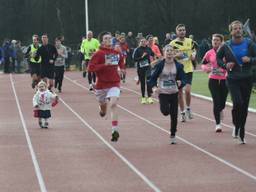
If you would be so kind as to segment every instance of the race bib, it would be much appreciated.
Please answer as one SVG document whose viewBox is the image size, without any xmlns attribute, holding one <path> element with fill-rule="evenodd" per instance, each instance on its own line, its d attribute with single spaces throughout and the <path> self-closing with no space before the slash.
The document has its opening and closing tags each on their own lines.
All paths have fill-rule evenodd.
<svg viewBox="0 0 256 192">
<path fill-rule="evenodd" d="M 139 64 L 140 67 L 144 67 L 149 66 L 149 64 L 148 60 L 142 60 L 144 61 L 140 61 Z"/>
<path fill-rule="evenodd" d="M 183 53 L 181 60 L 184 61 L 188 61 L 189 59 L 188 54 L 184 52 Z"/>
<path fill-rule="evenodd" d="M 161 82 L 161 88 L 166 89 L 176 89 L 177 87 L 177 85 L 175 81 L 171 80 L 164 80 L 162 81 Z"/>
<path fill-rule="evenodd" d="M 112 65 L 118 65 L 119 61 L 119 55 L 115 54 L 109 54 L 105 55 L 105 63 Z"/>
<path fill-rule="evenodd" d="M 212 71 L 210 72 L 214 75 L 222 75 L 221 69 L 220 68 L 212 67 L 211 69 Z"/>
</svg>

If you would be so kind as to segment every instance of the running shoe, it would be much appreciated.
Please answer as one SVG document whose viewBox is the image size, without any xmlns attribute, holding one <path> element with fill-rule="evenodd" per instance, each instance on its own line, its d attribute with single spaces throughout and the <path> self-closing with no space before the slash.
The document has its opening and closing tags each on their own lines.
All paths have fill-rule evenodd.
<svg viewBox="0 0 256 192">
<path fill-rule="evenodd" d="M 180 115 L 181 113 L 180 121 L 182 122 L 186 122 L 186 116 L 185 112 L 181 112 Z"/>
<path fill-rule="evenodd" d="M 141 99 L 141 104 L 146 104 L 147 102 L 147 98 L 143 97 Z"/>
<path fill-rule="evenodd" d="M 221 124 L 217 124 L 215 128 L 216 133 L 221 132 L 222 132 L 222 129 Z"/>
<path fill-rule="evenodd" d="M 153 104 L 154 102 L 154 101 L 152 97 L 148 97 L 147 100 L 148 105 L 149 104 Z"/>
<path fill-rule="evenodd" d="M 193 119 L 193 116 L 190 108 L 187 108 L 186 113 L 187 118 L 189 119 Z"/>
<path fill-rule="evenodd" d="M 116 130 L 112 132 L 112 136 L 111 141 L 113 142 L 117 142 L 119 138 L 119 135 L 120 137 L 118 130 L 117 132 Z"/>
<path fill-rule="evenodd" d="M 90 84 L 89 87 L 89 91 L 93 91 L 94 89 L 92 84 Z"/>
<path fill-rule="evenodd" d="M 239 135 L 238 137 L 240 145 L 241 144 L 246 144 L 246 143 L 245 139 L 240 137 Z"/>
<path fill-rule="evenodd" d="M 170 139 L 170 144 L 176 144 L 176 137 L 175 136 L 171 136 Z"/>
</svg>

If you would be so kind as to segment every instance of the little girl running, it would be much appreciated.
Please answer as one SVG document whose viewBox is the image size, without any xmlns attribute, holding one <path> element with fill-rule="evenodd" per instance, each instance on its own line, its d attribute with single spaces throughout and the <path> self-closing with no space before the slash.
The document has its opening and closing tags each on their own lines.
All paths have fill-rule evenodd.
<svg viewBox="0 0 256 192">
<path fill-rule="evenodd" d="M 35 108 L 34 111 L 34 116 L 37 117 L 38 117 L 39 122 L 39 126 L 42 128 L 48 128 L 49 122 L 48 124 L 48 120 L 51 116 L 51 107 L 56 105 L 58 100 L 58 96 L 55 94 L 49 91 L 47 85 L 44 81 L 40 81 L 38 84 L 38 89 L 33 98 L 33 107 Z"/>
</svg>

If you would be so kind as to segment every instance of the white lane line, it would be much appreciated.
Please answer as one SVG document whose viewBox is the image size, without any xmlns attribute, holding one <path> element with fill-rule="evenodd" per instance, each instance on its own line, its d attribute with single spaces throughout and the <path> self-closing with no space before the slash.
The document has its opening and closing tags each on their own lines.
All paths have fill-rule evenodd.
<svg viewBox="0 0 256 192">
<path fill-rule="evenodd" d="M 194 115 L 202 118 L 215 123 L 215 120 L 212 119 L 197 113 L 193 111 L 193 113 Z M 140 96 L 141 95 L 140 93 L 136 91 L 125 87 L 120 87 L 123 89 L 131 92 L 135 94 Z M 256 134 L 250 133 L 252 132 L 245 131 L 245 133 L 253 137 L 256 137 Z M 227 125 L 229 124 L 221 123 L 222 125 L 228 128 L 233 129 L 233 126 Z M 155 101 L 159 102 L 159 100 L 154 98 Z"/>
<path fill-rule="evenodd" d="M 44 180 L 41 173 L 40 169 L 39 164 L 36 157 L 32 144 L 27 128 L 24 117 L 22 113 L 18 97 L 17 96 L 16 90 L 15 88 L 13 78 L 11 73 L 10 75 L 10 79 L 12 86 L 12 87 L 16 102 L 20 117 L 25 134 L 25 135 L 29 149 L 32 160 L 36 174 L 39 184 L 41 192 L 47 192 L 47 191 Z"/>
<path fill-rule="evenodd" d="M 161 192 L 161 191 L 157 186 L 156 188 L 155 184 L 151 181 L 144 175 L 131 163 L 120 153 L 110 144 L 91 126 L 76 112 L 62 99 L 60 97 L 60 99 L 63 103 L 78 119 L 94 133 L 98 138 L 114 152 L 127 166 L 131 169 L 147 184 L 155 191 L 157 192 Z M 78 86 L 89 91 L 89 89 L 76 82 L 76 80 L 73 80 L 66 76 L 65 77 L 65 78 Z"/>
<path fill-rule="evenodd" d="M 191 93 L 192 96 L 205 100 L 213 102 L 211 101 L 213 101 L 211 97 L 204 96 L 199 94 L 193 93 Z M 256 113 L 256 109 L 250 108 L 248 108 L 248 111 L 252 113 Z M 227 105 L 231 107 L 234 105 L 230 102 L 226 102 L 226 106 Z"/>
<path fill-rule="evenodd" d="M 107 147 L 118 157 L 134 172 L 151 188 L 156 192 L 161 192 L 161 190 L 151 181 L 144 175 L 130 162 L 120 153 L 110 144 L 91 126 L 75 111 L 61 98 L 60 99 L 65 106 L 77 117 L 80 121 L 94 133 Z"/>
<path fill-rule="evenodd" d="M 181 137 L 177 136 L 177 138 L 190 146 L 205 154 L 230 167 L 248 177 L 256 181 L 256 176 L 240 168 L 216 155 L 213 154 L 196 145 Z M 170 134 L 170 132 L 152 122 L 147 119 L 142 117 L 137 114 L 130 111 L 124 107 L 123 107 L 120 105 L 118 105 L 118 107 L 136 117 L 146 122 L 156 128 L 168 134 Z M 78 83 L 73 81 L 72 79 L 68 78 L 67 79 L 76 85 L 87 90 L 88 90 L 88 88 Z"/>
</svg>

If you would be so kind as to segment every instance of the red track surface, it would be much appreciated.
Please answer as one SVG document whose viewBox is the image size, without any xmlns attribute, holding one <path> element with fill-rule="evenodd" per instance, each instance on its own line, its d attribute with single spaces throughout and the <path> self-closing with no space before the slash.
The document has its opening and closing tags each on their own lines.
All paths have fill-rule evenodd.
<svg viewBox="0 0 256 192">
<path fill-rule="evenodd" d="M 111 125 L 110 116 L 106 119 L 98 117 L 98 106 L 94 95 L 84 88 L 88 87 L 87 80 L 81 78 L 81 73 L 75 72 L 67 72 L 63 87 L 63 93 L 59 94 L 61 101 L 57 107 L 53 109 L 50 121 L 50 126 L 48 130 L 38 128 L 37 121 L 32 115 L 32 101 L 33 91 L 30 87 L 30 75 L 0 75 L 0 179 L 0 192 L 31 192 L 38 191 L 61 192 L 93 191 L 130 192 L 158 191 L 193 192 L 213 192 L 217 191 L 234 192 L 254 192 L 256 188 L 256 131 L 255 127 L 256 119 L 256 114 L 249 113 L 246 126 L 247 136 L 246 134 L 247 145 L 239 145 L 231 136 L 232 126 L 230 114 L 230 108 L 226 107 L 223 133 L 217 134 L 214 131 L 215 126 L 213 121 L 212 106 L 210 102 L 195 98 L 192 101 L 192 109 L 194 113 L 194 119 L 185 123 L 178 123 L 178 145 L 169 145 L 169 118 L 162 116 L 157 102 L 151 105 L 139 105 L 139 96 L 135 91 L 140 92 L 133 79 L 135 75 L 135 70 L 128 70 L 128 78 L 126 83 L 122 85 L 123 89 L 119 103 L 120 139 L 117 143 L 110 143 Z M 22 114 L 20 116 L 16 101 L 14 90 L 15 90 Z M 22 125 L 21 117 L 25 119 Z M 28 133 L 26 138 L 24 130 Z M 30 149 L 28 143 L 31 139 Z M 34 152 L 35 158 L 31 160 Z"/>
</svg>

